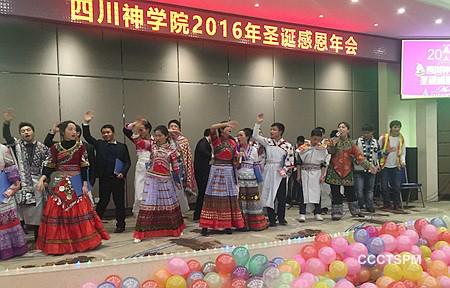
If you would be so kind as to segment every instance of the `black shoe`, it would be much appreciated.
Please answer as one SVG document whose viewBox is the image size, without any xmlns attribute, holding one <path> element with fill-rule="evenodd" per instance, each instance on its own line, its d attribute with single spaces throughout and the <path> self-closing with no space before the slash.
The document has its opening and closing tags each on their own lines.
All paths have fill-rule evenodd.
<svg viewBox="0 0 450 288">
<path fill-rule="evenodd" d="M 125 227 L 117 227 L 114 232 L 115 233 L 123 233 L 125 231 Z"/>
<path fill-rule="evenodd" d="M 375 210 L 372 206 L 372 208 L 367 208 L 366 211 L 370 213 L 375 213 Z"/>
<path fill-rule="evenodd" d="M 208 236 L 208 229 L 206 228 L 202 228 L 201 233 L 202 236 Z"/>
<path fill-rule="evenodd" d="M 229 228 L 227 228 L 224 230 L 225 234 L 229 234 L 228 235 L 232 234 L 232 230 Z"/>
<path fill-rule="evenodd" d="M 285 220 L 281 220 L 283 221 L 279 221 L 279 224 L 283 226 L 285 226 L 289 223 Z"/>
<path fill-rule="evenodd" d="M 277 223 L 275 222 L 269 222 L 269 227 L 276 227 L 277 225 Z"/>
</svg>

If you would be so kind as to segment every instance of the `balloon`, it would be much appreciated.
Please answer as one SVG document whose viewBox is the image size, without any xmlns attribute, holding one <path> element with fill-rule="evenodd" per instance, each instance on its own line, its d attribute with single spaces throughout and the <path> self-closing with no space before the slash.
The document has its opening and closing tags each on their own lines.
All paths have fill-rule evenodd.
<svg viewBox="0 0 450 288">
<path fill-rule="evenodd" d="M 397 225 L 393 222 L 387 222 L 383 224 L 381 230 L 382 234 L 389 234 L 395 237 L 399 236 L 397 235 L 399 234 Z"/>
<path fill-rule="evenodd" d="M 438 232 L 436 227 L 430 224 L 426 224 L 426 225 L 422 227 L 421 233 L 421 237 L 428 241 L 430 243 L 437 241 L 438 237 Z"/>
<path fill-rule="evenodd" d="M 407 268 L 403 270 L 404 277 L 406 280 L 417 281 L 422 277 L 423 270 L 421 265 L 413 263 L 406 267 Z"/>
<path fill-rule="evenodd" d="M 370 280 L 370 274 L 371 276 L 369 268 L 363 267 L 362 267 L 359 273 L 359 282 L 362 283 L 366 282 Z"/>
<path fill-rule="evenodd" d="M 274 281 L 279 278 L 280 274 L 281 274 L 278 268 L 273 267 L 269 267 L 264 271 L 262 276 L 265 283 L 269 285 Z"/>
<path fill-rule="evenodd" d="M 190 270 L 185 260 L 179 257 L 173 257 L 175 258 L 171 258 L 168 262 L 167 267 L 168 272 L 172 274 L 173 275 L 184 275 L 188 274 Z"/>
<path fill-rule="evenodd" d="M 355 243 L 350 244 L 347 248 L 345 254 L 348 257 L 358 258 L 360 255 L 368 255 L 368 250 L 366 246 L 364 244 L 355 242 Z"/>
<path fill-rule="evenodd" d="M 349 257 L 345 259 L 344 262 L 348 269 L 348 274 L 351 275 L 358 275 L 361 269 L 361 266 L 357 259 Z"/>
<path fill-rule="evenodd" d="M 98 286 L 96 283 L 92 282 L 88 282 L 84 283 L 81 287 L 82 288 L 97 288 Z"/>
<path fill-rule="evenodd" d="M 314 242 L 316 248 L 319 249 L 323 247 L 326 247 L 331 245 L 331 236 L 327 233 L 323 232 L 319 232 L 315 237 Z"/>
<path fill-rule="evenodd" d="M 355 229 L 354 235 L 353 237 L 356 242 L 365 243 L 369 240 L 369 233 L 364 229 L 357 229 L 356 231 Z"/>
<path fill-rule="evenodd" d="M 355 288 L 355 286 L 349 281 L 345 279 L 342 279 L 340 280 L 336 283 L 335 288 Z"/>
<path fill-rule="evenodd" d="M 209 262 L 204 263 L 203 268 L 202 266 L 202 271 L 205 275 L 211 272 L 214 272 L 216 270 L 216 266 L 214 262 L 209 261 Z"/>
<path fill-rule="evenodd" d="M 295 278 L 291 273 L 285 272 L 280 274 L 280 282 L 283 284 L 291 284 L 291 283 L 294 279 Z"/>
<path fill-rule="evenodd" d="M 387 234 L 383 234 L 379 237 L 383 240 L 384 244 L 385 251 L 389 252 L 393 252 L 396 249 L 397 245 L 396 239 L 391 235 Z"/>
<path fill-rule="evenodd" d="M 416 245 L 418 243 L 419 237 L 419 236 L 416 231 L 409 229 L 410 230 L 406 230 L 402 235 L 408 237 L 411 243 L 411 244 Z"/>
<path fill-rule="evenodd" d="M 442 247 L 449 246 L 449 245 L 450 244 L 445 241 L 437 241 L 434 245 L 434 249 L 441 249 Z"/>
<path fill-rule="evenodd" d="M 247 282 L 246 287 L 249 288 L 265 288 L 266 286 L 264 282 L 261 277 L 251 277 Z"/>
<path fill-rule="evenodd" d="M 411 250 L 412 244 L 410 240 L 407 236 L 401 235 L 396 238 L 397 242 L 397 250 L 398 252 L 409 251 Z"/>
<path fill-rule="evenodd" d="M 273 261 L 277 266 L 282 264 L 286 261 L 281 257 L 276 257 L 272 259 L 272 263 Z"/>
<path fill-rule="evenodd" d="M 305 279 L 301 278 L 298 278 L 291 283 L 291 287 L 294 288 L 311 288 L 313 284 L 314 283 L 311 283 Z"/>
<path fill-rule="evenodd" d="M 388 264 L 384 267 L 383 272 L 384 275 L 389 277 L 395 281 L 398 281 L 402 279 L 403 275 L 401 267 L 397 264 L 392 263 Z"/>
<path fill-rule="evenodd" d="M 311 258 L 317 258 L 318 255 L 317 250 L 314 245 L 308 244 L 302 247 L 300 251 L 300 255 L 306 260 L 310 259 Z"/>
<path fill-rule="evenodd" d="M 286 264 L 282 264 L 277 267 L 281 273 L 284 272 L 292 273 L 293 271 L 292 267 Z"/>
<path fill-rule="evenodd" d="M 431 218 L 430 224 L 436 227 L 443 227 L 447 228 L 447 225 L 443 219 L 439 217 L 437 217 L 432 219 Z"/>
<path fill-rule="evenodd" d="M 306 263 L 305 259 L 299 255 L 295 255 L 294 257 L 294 261 L 295 259 L 299 264 L 301 268 L 302 271 L 304 268 L 305 263 Z"/>
<path fill-rule="evenodd" d="M 378 255 L 384 252 L 384 242 L 382 238 L 378 237 L 373 237 L 375 238 L 370 238 L 367 243 L 368 252 L 375 255 Z"/>
<path fill-rule="evenodd" d="M 411 253 L 415 255 L 421 255 L 422 253 L 420 249 L 417 245 L 413 245 L 411 248 Z"/>
<path fill-rule="evenodd" d="M 376 227 L 372 225 L 368 225 L 370 226 L 366 226 L 365 229 L 368 233 L 370 238 L 377 237 L 379 235 L 378 231 Z"/>
<path fill-rule="evenodd" d="M 447 264 L 448 264 L 447 259 L 447 255 L 444 251 L 440 250 L 436 250 L 432 252 L 431 257 L 432 260 L 440 260 Z"/>
<path fill-rule="evenodd" d="M 439 282 L 440 288 L 450 288 L 450 278 L 446 276 L 441 276 L 437 278 Z"/>
<path fill-rule="evenodd" d="M 398 282 L 394 282 L 389 285 L 388 288 L 407 288 L 403 282 L 399 281 Z"/>
<path fill-rule="evenodd" d="M 348 272 L 348 269 L 346 265 L 343 261 L 340 261 L 336 260 L 331 263 L 329 267 L 330 276 L 333 278 L 341 278 L 346 276 Z"/>
<path fill-rule="evenodd" d="M 382 276 L 382 270 L 376 267 L 370 270 L 371 273 L 370 280 L 374 282 L 379 278 Z"/>
<path fill-rule="evenodd" d="M 419 247 L 422 253 L 422 257 L 431 257 L 432 252 L 430 248 L 428 246 L 423 245 L 419 246 Z"/>
<path fill-rule="evenodd" d="M 246 288 L 246 283 L 247 281 L 241 278 L 234 278 L 236 279 L 232 279 L 231 284 L 231 288 Z"/>
<path fill-rule="evenodd" d="M 187 265 L 188 265 L 190 271 L 192 272 L 196 271 L 198 272 L 202 272 L 202 267 L 200 262 L 194 259 L 190 259 L 192 260 L 187 261 Z"/>
<path fill-rule="evenodd" d="M 203 280 L 208 283 L 209 288 L 220 288 L 222 284 L 222 280 L 220 276 L 215 272 L 209 272 L 204 276 Z"/>
<path fill-rule="evenodd" d="M 292 259 L 290 259 L 285 261 L 285 264 L 291 267 L 292 268 L 292 272 L 291 273 L 296 277 L 298 277 L 301 271 L 301 269 L 300 264 L 296 261 Z"/>
<path fill-rule="evenodd" d="M 424 277 L 418 281 L 419 285 L 421 285 L 421 287 L 432 288 L 437 288 L 439 287 L 439 283 L 438 282 L 434 277 L 430 276 L 425 276 L 427 277 Z"/>
<path fill-rule="evenodd" d="M 368 282 L 366 283 L 364 283 L 358 287 L 362 288 L 378 288 L 375 284 Z"/>
<path fill-rule="evenodd" d="M 420 233 L 421 232 L 423 227 L 428 224 L 428 221 L 427 220 L 422 218 L 423 219 L 417 219 L 414 224 L 414 227 L 416 231 Z"/>
<path fill-rule="evenodd" d="M 416 283 L 410 280 L 404 280 L 403 282 L 406 288 L 415 288 L 417 287 Z"/>
<path fill-rule="evenodd" d="M 428 271 L 430 274 L 430 275 L 434 277 L 445 276 L 448 274 L 448 268 L 446 263 L 440 260 L 435 260 L 433 261 L 432 261 Z"/>
<path fill-rule="evenodd" d="M 252 256 L 250 260 L 249 261 L 249 271 L 252 275 L 256 276 L 260 276 L 263 273 L 267 263 L 268 263 L 268 259 L 265 255 L 259 254 L 255 254 L 257 255 Z"/>
<path fill-rule="evenodd" d="M 240 278 L 246 280 L 249 278 L 250 278 L 250 274 L 247 268 L 243 266 L 236 266 L 231 275 L 232 278 Z"/>
<path fill-rule="evenodd" d="M 314 288 L 329 288 L 329 287 L 326 282 L 322 281 L 318 281 L 320 282 L 315 283 L 313 287 Z"/>
<path fill-rule="evenodd" d="M 348 241 L 343 237 L 332 238 L 331 246 L 337 254 L 338 253 L 344 253 L 346 250 L 348 246 Z"/>
<path fill-rule="evenodd" d="M 181 276 L 179 275 L 173 275 L 167 279 L 166 286 L 164 287 L 169 288 L 186 288 L 187 286 L 186 280 Z"/>
<path fill-rule="evenodd" d="M 326 272 L 326 268 L 324 264 L 317 258 L 311 258 L 307 260 L 305 266 L 305 271 L 311 273 L 315 275 L 321 275 L 325 273 Z"/>
<path fill-rule="evenodd" d="M 327 265 L 336 260 L 336 253 L 334 249 L 330 247 L 324 247 L 320 249 L 318 253 L 318 256 L 322 263 L 327 264 Z"/>
<path fill-rule="evenodd" d="M 189 274 L 187 278 L 187 285 L 190 286 L 191 286 L 192 283 L 197 280 L 203 279 L 204 276 L 202 272 L 194 271 Z"/>
<path fill-rule="evenodd" d="M 393 263 L 394 259 L 394 255 L 392 253 L 388 252 L 383 252 L 383 253 L 379 255 L 381 255 L 379 259 L 379 261 L 377 261 L 377 266 L 380 268 L 384 268 L 384 266 L 390 263 Z"/>
<path fill-rule="evenodd" d="M 247 248 L 240 246 L 241 247 L 237 247 L 232 251 L 232 255 L 235 261 L 238 266 L 245 266 L 250 258 L 250 254 Z"/>
<path fill-rule="evenodd" d="M 441 232 L 438 237 L 438 240 L 445 241 L 448 243 L 450 243 L 450 232 L 448 231 L 444 231 L 446 232 Z"/>
<path fill-rule="evenodd" d="M 336 282 L 331 279 L 327 278 L 325 278 L 322 280 L 321 281 L 327 284 L 328 288 L 333 288 L 336 284 Z"/>
<path fill-rule="evenodd" d="M 407 229 L 404 224 L 398 224 L 397 227 L 398 235 L 402 235 Z"/>
<path fill-rule="evenodd" d="M 346 238 L 349 243 L 350 244 L 355 242 L 354 237 L 353 238 L 354 234 L 353 233 L 349 233 L 349 234 Z"/>
<path fill-rule="evenodd" d="M 122 281 L 121 277 L 120 277 L 116 275 L 111 275 L 107 277 L 106 276 L 105 281 L 108 282 L 112 283 L 117 287 L 121 287 Z"/>
<path fill-rule="evenodd" d="M 170 276 L 173 276 L 165 269 L 160 269 L 162 270 L 158 270 L 154 275 L 154 280 L 157 282 L 160 287 L 164 287 L 166 286 L 166 282 Z"/>
<path fill-rule="evenodd" d="M 305 279 L 309 284 L 310 282 L 310 285 L 314 285 L 313 284 L 316 280 L 316 276 L 315 278 L 314 274 L 307 272 L 303 273 L 300 276 L 301 279 Z"/>
<path fill-rule="evenodd" d="M 153 280 L 148 280 L 144 282 L 143 281 L 141 288 L 159 288 L 159 286 L 157 282 Z"/>
<path fill-rule="evenodd" d="M 378 278 L 376 282 L 376 286 L 379 288 L 387 288 L 390 284 L 394 282 L 395 281 L 391 278 L 386 276 L 381 276 L 383 277 Z"/>
<path fill-rule="evenodd" d="M 197 280 L 193 282 L 189 287 L 190 288 L 209 288 L 209 287 L 208 283 L 204 280 Z"/>
<path fill-rule="evenodd" d="M 233 271 L 236 266 L 236 263 L 232 256 L 228 254 L 220 254 L 216 259 L 215 266 L 216 264 L 216 270 L 218 273 L 225 274 L 229 274 Z"/>
</svg>

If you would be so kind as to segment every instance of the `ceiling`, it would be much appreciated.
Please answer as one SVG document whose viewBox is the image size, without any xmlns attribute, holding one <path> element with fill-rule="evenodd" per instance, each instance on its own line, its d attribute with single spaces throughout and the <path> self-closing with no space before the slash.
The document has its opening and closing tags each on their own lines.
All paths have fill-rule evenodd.
<svg viewBox="0 0 450 288">
<path fill-rule="evenodd" d="M 359 0 L 356 4 L 350 0 L 156 0 L 158 2 L 233 14 L 306 25 L 377 35 L 395 38 L 450 38 L 450 0 Z M 397 10 L 402 7 L 406 8 L 404 14 L 398 14 Z M 435 20 L 439 18 L 443 20 L 441 24 L 435 24 Z M 318 17 L 323 14 L 323 18 Z"/>
</svg>

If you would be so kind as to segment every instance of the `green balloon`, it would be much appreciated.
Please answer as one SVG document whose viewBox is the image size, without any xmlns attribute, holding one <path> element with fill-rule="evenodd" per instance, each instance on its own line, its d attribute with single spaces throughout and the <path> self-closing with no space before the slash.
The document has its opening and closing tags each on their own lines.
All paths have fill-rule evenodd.
<svg viewBox="0 0 450 288">
<path fill-rule="evenodd" d="M 249 262 L 249 272 L 254 276 L 261 276 L 266 268 L 266 266 L 268 262 L 268 258 L 264 255 L 260 254 L 257 254 L 252 257 L 251 258 Z"/>
<path fill-rule="evenodd" d="M 279 288 L 290 288 L 290 285 L 286 284 L 281 284 L 275 287 Z"/>
<path fill-rule="evenodd" d="M 212 288 L 220 288 L 222 284 L 222 280 L 220 276 L 215 272 L 210 272 L 204 276 L 203 280 L 207 282 L 209 287 Z"/>
<path fill-rule="evenodd" d="M 232 253 L 233 258 L 238 266 L 245 266 L 250 258 L 250 254 L 247 248 L 245 247 L 240 246 L 235 248 Z"/>
<path fill-rule="evenodd" d="M 283 272 L 282 274 L 281 272 L 280 279 L 282 284 L 288 284 L 288 285 L 293 281 L 295 277 L 291 273 L 287 272 Z"/>
<path fill-rule="evenodd" d="M 327 278 L 328 279 L 321 280 L 326 283 L 329 288 L 331 288 L 335 286 L 336 284 L 336 282 L 331 279 Z"/>
</svg>

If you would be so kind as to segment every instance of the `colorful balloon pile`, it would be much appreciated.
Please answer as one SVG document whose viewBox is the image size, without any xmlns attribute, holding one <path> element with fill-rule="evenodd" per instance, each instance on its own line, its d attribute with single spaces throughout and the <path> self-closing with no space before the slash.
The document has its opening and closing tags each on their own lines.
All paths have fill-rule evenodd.
<svg viewBox="0 0 450 288">
<path fill-rule="evenodd" d="M 300 251 L 289 260 L 278 257 L 269 260 L 267 256 L 261 254 L 251 255 L 246 247 L 236 247 L 231 254 L 226 253 L 219 255 L 214 262 L 201 263 L 194 259 L 186 261 L 178 257 L 168 260 L 167 267 L 156 272 L 152 279 L 140 284 L 137 279 L 130 277 L 121 280 L 117 275 L 109 276 L 104 283 L 96 286 L 92 283 L 86 283 L 82 288 L 117 288 L 121 287 L 132 288 L 289 288 L 350 288 L 354 287 L 369 288 L 450 288 L 449 266 L 450 262 L 450 232 L 445 221 L 439 217 L 430 220 L 420 219 L 406 224 L 384 223 L 381 227 L 367 226 L 356 230 L 347 237 L 333 237 L 323 232 L 316 235 L 313 242 L 301 245 Z"/>
</svg>

